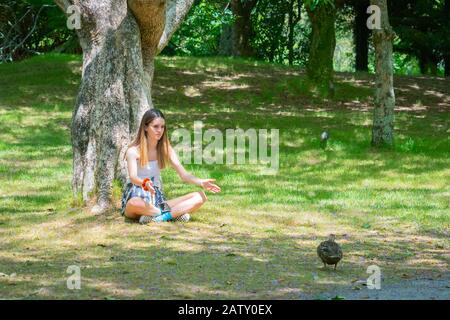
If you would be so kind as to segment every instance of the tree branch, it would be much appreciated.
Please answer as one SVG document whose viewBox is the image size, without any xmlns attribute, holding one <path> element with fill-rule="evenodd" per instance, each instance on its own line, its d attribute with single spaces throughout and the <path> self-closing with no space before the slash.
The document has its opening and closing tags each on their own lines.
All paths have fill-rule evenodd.
<svg viewBox="0 0 450 320">
<path fill-rule="evenodd" d="M 301 16 L 302 0 L 298 0 L 297 10 L 298 10 L 297 14 L 296 14 L 294 9 L 295 3 L 296 0 L 291 0 L 293 1 L 289 3 L 291 12 L 293 17 L 293 26 L 297 25 L 300 20 L 301 20 Z"/>
<path fill-rule="evenodd" d="M 71 1 L 67 0 L 54 0 L 55 3 L 65 14 L 67 9 L 71 4 Z"/>
<path fill-rule="evenodd" d="M 23 38 L 21 42 L 14 47 L 11 52 L 13 55 L 17 49 L 22 46 L 25 42 L 33 33 L 35 29 L 41 12 L 44 8 L 48 7 L 52 7 L 54 5 L 42 5 L 37 13 L 35 19 L 34 17 L 34 22 L 32 28 L 27 35 Z"/>
<path fill-rule="evenodd" d="M 298 0 L 298 6 L 297 4 L 298 14 L 298 19 L 297 23 L 301 18 L 301 16 L 302 10 L 303 2 L 302 0 Z"/>
<path fill-rule="evenodd" d="M 184 18 L 186 16 L 193 4 L 194 0 L 167 0 L 166 9 L 166 18 L 164 30 L 159 42 L 157 50 L 157 53 L 160 53 L 168 43 L 173 33 L 177 30 Z"/>
</svg>

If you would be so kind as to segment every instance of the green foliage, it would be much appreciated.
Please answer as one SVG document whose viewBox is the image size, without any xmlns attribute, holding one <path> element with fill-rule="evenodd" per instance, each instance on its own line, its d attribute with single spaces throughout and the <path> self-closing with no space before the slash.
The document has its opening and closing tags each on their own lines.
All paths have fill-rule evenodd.
<svg viewBox="0 0 450 320">
<path fill-rule="evenodd" d="M 252 16 L 252 22 L 255 35 L 252 42 L 252 46 L 256 53 L 257 58 L 273 62 L 283 63 L 287 55 L 286 49 L 287 41 L 287 32 L 285 24 L 285 19 L 288 8 L 287 1 L 279 1 L 275 2 L 270 0 L 259 0 L 254 13 Z"/>
<path fill-rule="evenodd" d="M 330 6 L 334 7 L 335 5 L 334 0 L 304 0 L 305 6 L 309 7 L 310 10 L 313 11 L 319 6 Z"/>
<path fill-rule="evenodd" d="M 414 56 L 402 53 L 394 52 L 393 57 L 393 61 L 394 73 L 400 75 L 420 75 L 421 73 L 418 60 Z"/>
<path fill-rule="evenodd" d="M 218 46 L 221 33 L 223 29 L 226 25 L 230 25 L 233 21 L 233 16 L 230 9 L 225 9 L 220 1 L 214 1 L 200 0 L 194 5 L 185 21 L 180 28 L 174 35 L 170 41 L 169 45 L 163 50 L 162 54 L 172 55 L 207 56 L 218 54 Z"/>
<path fill-rule="evenodd" d="M 448 9 L 448 3 L 446 9 L 444 0 L 397 0 L 388 2 L 390 14 L 390 21 L 398 37 L 393 45 L 396 52 L 408 55 L 409 57 L 405 58 L 405 62 L 410 62 L 412 57 L 416 57 L 422 73 L 430 73 L 435 75 L 444 73 L 441 63 L 446 55 L 450 55 L 450 45 L 448 39 L 450 39 L 450 25 Z"/>
<path fill-rule="evenodd" d="M 231 26 L 235 19 L 226 1 L 210 1 L 200 0 L 194 6 L 180 28 L 174 35 L 169 44 L 162 54 L 173 55 L 209 56 L 218 55 L 218 48 L 221 34 L 226 27 Z M 253 33 L 251 44 L 254 50 L 256 59 L 284 64 L 288 64 L 288 31 L 287 18 L 289 6 L 287 1 L 259 0 L 251 16 Z M 302 16 L 294 31 L 294 65 L 305 65 L 308 57 L 309 47 L 309 34 L 311 29 L 304 9 Z"/>
<path fill-rule="evenodd" d="M 394 44 L 394 69 L 396 73 L 413 75 L 421 72 L 436 75 L 444 75 L 444 58 L 450 56 L 450 34 L 449 3 L 443 0 L 397 0 L 388 2 L 391 23 L 397 35 Z M 0 17 L 0 61 L 20 60 L 31 55 L 57 50 L 62 52 L 81 53 L 75 31 L 66 29 L 66 15 L 50 0 L 11 0 L 2 2 Z M 188 16 L 162 53 L 169 55 L 213 56 L 218 54 L 221 35 L 226 28 L 232 25 L 235 18 L 230 9 L 229 0 L 196 0 Z M 256 59 L 283 64 L 288 64 L 288 15 L 290 1 L 259 0 L 251 15 L 253 33 L 251 43 Z M 350 71 L 354 69 L 354 48 L 352 42 L 352 26 L 354 17 L 351 8 L 355 0 L 345 2 L 344 9 L 334 0 L 306 0 L 293 3 L 299 3 L 313 11 L 322 6 L 335 6 L 339 10 L 336 25 L 337 44 L 334 63 L 336 71 Z M 294 31 L 294 64 L 305 67 L 308 61 L 311 27 L 304 9 L 303 14 Z M 371 51 L 369 70 L 374 71 L 373 55 Z"/>
<path fill-rule="evenodd" d="M 254 32 L 254 36 L 252 40 L 252 46 L 255 51 L 255 57 L 264 61 L 275 62 L 282 64 L 288 64 L 288 17 L 289 5 L 288 1 L 259 0 L 252 16 L 252 21 Z M 305 66 L 308 58 L 310 40 L 309 35 L 311 31 L 311 27 L 305 11 L 301 9 L 301 13 L 300 21 L 294 27 L 294 48 L 293 64 L 298 65 Z M 298 7 L 294 10 L 298 13 Z"/>
</svg>

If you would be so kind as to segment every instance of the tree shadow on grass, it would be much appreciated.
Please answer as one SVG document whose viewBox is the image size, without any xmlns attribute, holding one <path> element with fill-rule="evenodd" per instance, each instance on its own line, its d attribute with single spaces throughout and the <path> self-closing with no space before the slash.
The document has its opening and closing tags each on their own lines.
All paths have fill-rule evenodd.
<svg viewBox="0 0 450 320">
<path fill-rule="evenodd" d="M 371 264 L 377 264 L 386 271 L 385 277 L 394 280 L 396 272 L 411 274 L 421 273 L 436 274 L 446 261 L 441 255 L 443 250 L 433 249 L 424 242 L 416 244 L 415 250 L 409 251 L 404 248 L 411 248 L 411 239 L 407 236 L 398 235 L 395 239 L 387 239 L 382 235 L 370 235 L 357 239 L 340 239 L 344 252 L 344 259 L 337 271 L 323 270 L 314 249 L 321 240 L 318 235 L 286 234 L 276 231 L 258 235 L 247 232 L 234 232 L 224 227 L 196 223 L 183 225 L 172 224 L 147 227 L 126 224 L 114 226 L 121 218 L 104 224 L 89 217 L 75 220 L 63 230 L 61 245 L 45 249 L 46 255 L 35 249 L 39 242 L 19 240 L 9 243 L 0 261 L 1 271 L 6 274 L 16 273 L 16 277 L 0 278 L 5 285 L 0 293 L 3 298 L 11 298 L 118 299 L 192 299 L 297 299 L 333 289 L 351 286 L 352 280 L 366 277 L 366 267 Z M 83 230 L 103 228 L 104 238 L 77 244 L 73 237 L 77 229 Z M 70 275 L 66 271 L 71 264 L 81 267 L 81 290 L 69 290 L 65 283 Z M 415 264 L 414 253 L 418 251 L 429 259 L 434 259 L 437 266 Z M 123 230 L 126 234 L 105 231 L 110 228 Z"/>
</svg>

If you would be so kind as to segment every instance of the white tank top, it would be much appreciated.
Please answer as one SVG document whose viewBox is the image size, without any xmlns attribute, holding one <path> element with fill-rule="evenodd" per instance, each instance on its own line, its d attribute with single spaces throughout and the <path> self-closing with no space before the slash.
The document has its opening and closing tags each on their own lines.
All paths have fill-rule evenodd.
<svg viewBox="0 0 450 320">
<path fill-rule="evenodd" d="M 162 181 L 160 173 L 160 169 L 157 160 L 150 160 L 147 164 L 146 166 L 142 167 L 140 166 L 140 162 L 138 158 L 137 161 L 137 176 L 141 179 L 149 178 L 154 177 L 155 185 L 162 189 Z"/>
</svg>

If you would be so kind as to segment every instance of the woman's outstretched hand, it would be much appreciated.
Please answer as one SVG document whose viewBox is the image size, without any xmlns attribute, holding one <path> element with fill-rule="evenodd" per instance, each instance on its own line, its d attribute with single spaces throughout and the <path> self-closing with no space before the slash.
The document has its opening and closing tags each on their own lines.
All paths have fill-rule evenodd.
<svg viewBox="0 0 450 320">
<path fill-rule="evenodd" d="M 220 187 L 213 183 L 216 180 L 214 179 L 202 179 L 201 183 L 201 187 L 205 189 L 206 190 L 210 191 L 214 193 L 217 193 L 221 191 Z"/>
</svg>

